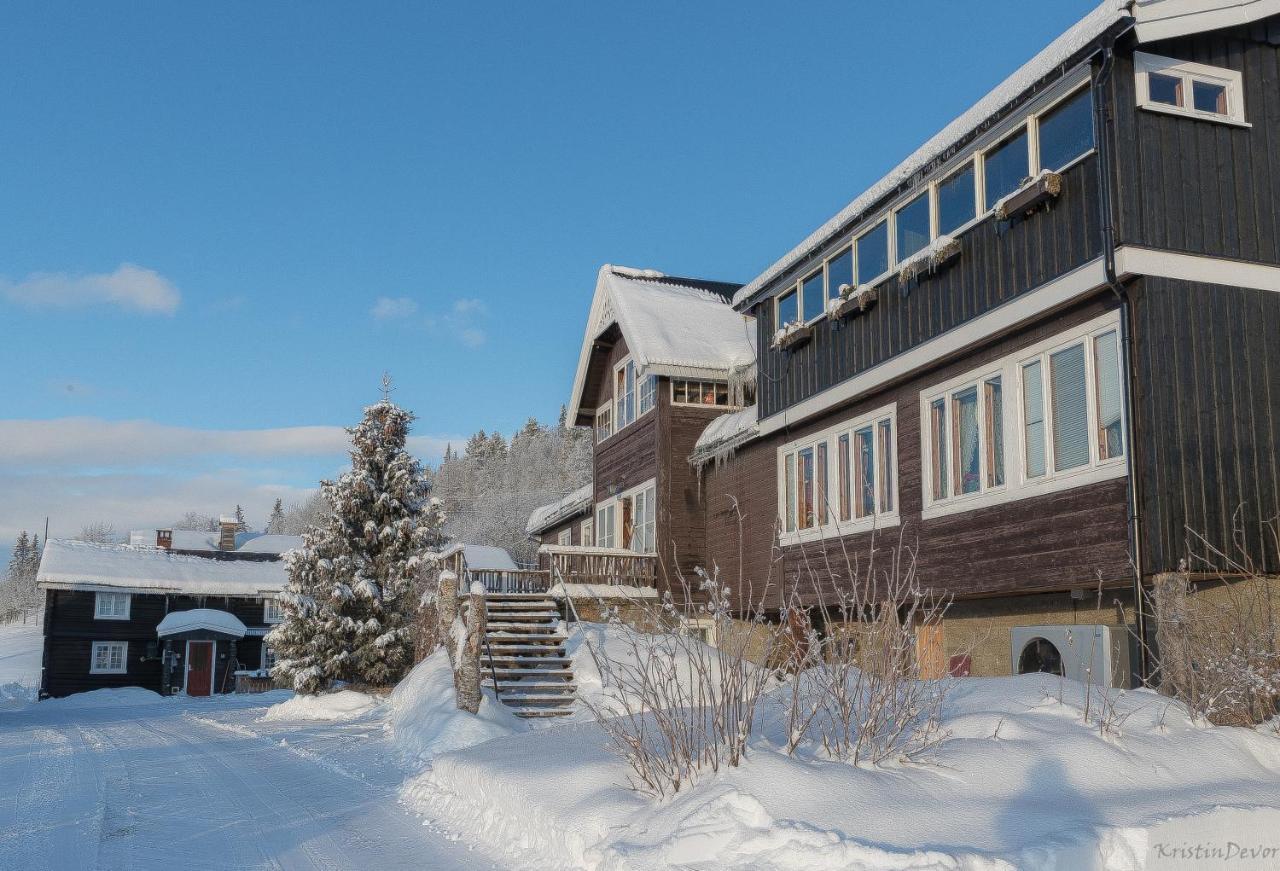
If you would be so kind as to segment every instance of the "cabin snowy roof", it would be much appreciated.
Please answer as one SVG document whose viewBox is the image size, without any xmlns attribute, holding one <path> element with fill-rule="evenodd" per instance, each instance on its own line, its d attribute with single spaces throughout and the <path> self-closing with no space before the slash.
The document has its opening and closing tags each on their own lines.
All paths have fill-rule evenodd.
<svg viewBox="0 0 1280 871">
<path fill-rule="evenodd" d="M 434 559 L 443 559 L 462 551 L 467 568 L 471 570 L 510 571 L 519 569 L 509 552 L 502 548 L 495 546 L 455 543 L 435 555 Z"/>
<path fill-rule="evenodd" d="M 235 537 L 236 552 L 284 554 L 287 550 L 302 548 L 302 536 L 270 534 L 246 531 L 237 533 Z M 172 530 L 171 549 L 183 551 L 220 551 L 220 534 L 216 532 L 189 530 Z M 157 544 L 156 530 L 130 530 L 129 544 L 139 546 L 153 546 Z"/>
<path fill-rule="evenodd" d="M 246 635 L 247 629 L 241 620 L 226 611 L 211 609 L 193 609 L 184 611 L 176 611 L 166 614 L 157 627 L 157 636 L 161 638 L 178 634 L 196 631 L 210 631 L 241 638 Z"/>
<path fill-rule="evenodd" d="M 696 441 L 692 459 L 696 464 L 700 465 L 713 459 L 725 457 L 741 445 L 752 439 L 758 431 L 757 408 L 753 404 L 734 412 L 722 415 L 713 419 Z"/>
<path fill-rule="evenodd" d="M 666 275 L 653 270 L 642 270 L 605 264 L 600 269 L 582 346 L 569 412 L 570 422 L 577 418 L 593 349 L 598 339 L 616 324 L 640 373 L 682 377 L 727 378 L 729 371 L 755 364 L 755 330 L 751 319 L 735 311 L 727 301 L 739 285 Z"/>
<path fill-rule="evenodd" d="M 203 595 L 227 595 L 254 596 L 279 592 L 287 581 L 285 563 L 280 561 L 220 560 L 196 556 L 174 554 L 154 547 L 113 544 L 98 544 L 52 538 L 44 547 L 38 579 L 40 586 L 58 588 L 120 588 L 145 592 L 167 592 Z"/>
<path fill-rule="evenodd" d="M 269 534 L 253 534 L 242 544 L 238 543 L 237 552 L 266 554 L 283 554 L 290 550 L 303 548 L 303 538 L 299 535 Z"/>
<path fill-rule="evenodd" d="M 905 181 L 978 129 L 982 123 L 1019 97 L 1041 79 L 1051 74 L 1115 25 L 1128 17 L 1130 12 L 1128 0 L 1105 0 L 1094 9 L 933 137 L 752 281 L 736 292 L 732 301 L 735 308 L 745 305 L 776 278 L 799 262 L 808 254 L 845 230 Z M 1238 5 L 1235 0 L 1215 0 L 1220 5 Z M 1150 0 L 1144 6 L 1159 5 Z"/>
<path fill-rule="evenodd" d="M 593 493 L 593 486 L 589 484 L 576 490 L 559 500 L 536 508 L 531 514 L 526 525 L 526 531 L 530 536 L 537 535 L 557 525 L 566 520 L 588 511 L 592 503 Z"/>
</svg>

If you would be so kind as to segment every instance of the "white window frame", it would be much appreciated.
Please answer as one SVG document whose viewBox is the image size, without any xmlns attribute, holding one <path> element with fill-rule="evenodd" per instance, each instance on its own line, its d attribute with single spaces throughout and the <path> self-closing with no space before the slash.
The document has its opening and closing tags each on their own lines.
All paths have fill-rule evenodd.
<svg viewBox="0 0 1280 871">
<path fill-rule="evenodd" d="M 637 374 L 636 386 L 637 402 L 637 419 L 655 408 L 657 404 L 658 388 L 656 375 L 650 374 L 641 377 Z"/>
<path fill-rule="evenodd" d="M 91 645 L 90 667 L 89 674 L 127 674 L 128 650 L 128 641 L 94 641 Z M 120 666 L 116 668 L 111 667 L 101 668 L 97 667 L 99 649 L 109 649 L 112 648 L 120 648 Z M 109 655 L 108 663 L 110 663 L 110 653 Z"/>
<path fill-rule="evenodd" d="M 121 620 L 126 621 L 130 619 L 131 611 L 131 593 L 99 591 L 95 593 L 94 620 Z M 116 613 L 114 605 L 107 614 L 103 612 L 103 602 L 108 601 L 117 601 L 122 597 L 124 601 L 123 613 Z"/>
<path fill-rule="evenodd" d="M 681 621 L 682 628 L 689 634 L 693 635 L 705 633 L 704 643 L 713 648 L 719 648 L 719 633 L 716 619 L 711 617 L 684 617 Z"/>
<path fill-rule="evenodd" d="M 656 407 L 656 383 L 653 395 L 654 400 L 651 406 L 640 411 L 641 387 L 642 377 L 632 358 L 627 356 L 612 368 L 611 389 L 613 393 L 612 400 L 613 413 L 612 418 L 612 435 L 617 434 L 627 427 L 638 422 Z M 625 398 L 625 392 L 622 396 L 618 396 L 618 373 L 623 373 L 625 380 L 625 372 L 628 366 L 632 366 L 633 372 L 632 400 L 633 406 L 633 416 L 624 423 L 619 409 Z"/>
<path fill-rule="evenodd" d="M 1119 339 L 1119 314 L 1111 312 L 922 392 L 920 398 L 922 519 L 945 516 L 1110 480 L 1128 475 L 1125 453 L 1104 460 L 1099 458 L 1097 419 L 1097 377 L 1093 343 L 1096 338 L 1114 331 Z M 951 492 L 946 500 L 932 500 L 932 459 L 929 402 L 945 393 L 998 372 L 1002 378 L 1005 486 L 957 498 Z M 1052 409 L 1049 363 L 1049 355 L 1085 342 L 1086 409 L 1089 438 L 1090 462 L 1077 468 L 1059 471 L 1053 468 Z M 1031 479 L 1026 474 L 1025 414 L 1021 366 L 1035 360 L 1041 360 L 1045 411 L 1045 474 Z M 1127 451 L 1128 409 L 1121 409 L 1121 440 Z M 1119 378 L 1125 378 L 1124 359 L 1118 353 Z"/>
<path fill-rule="evenodd" d="M 582 521 L 580 525 L 580 542 L 581 546 L 590 547 L 594 545 L 594 539 L 593 535 L 594 529 L 594 524 L 593 519 L 589 518 Z"/>
<path fill-rule="evenodd" d="M 671 378 L 669 382 L 670 386 L 670 400 L 672 405 L 684 407 L 719 408 L 732 408 L 737 407 L 732 404 L 727 382 L 713 379 Z M 698 385 L 700 393 L 706 386 L 713 386 L 715 390 L 716 402 L 709 404 L 701 402 L 691 402 L 687 400 L 687 385 Z M 686 400 L 680 400 L 676 398 L 676 383 L 686 384 Z M 722 387 L 726 402 L 722 404 L 718 401 L 721 395 Z"/>
<path fill-rule="evenodd" d="M 1136 99 L 1138 107 L 1145 110 L 1245 127 L 1253 126 L 1246 121 L 1242 77 L 1242 72 L 1226 68 L 1217 67 L 1141 52 L 1135 52 L 1134 65 L 1136 80 Z M 1194 108 L 1193 85 L 1195 81 L 1226 87 L 1227 114 L 1198 110 Z M 1153 101 L 1150 96 L 1150 78 L 1152 72 L 1180 79 L 1183 87 L 1183 105 L 1179 106 Z"/>
<path fill-rule="evenodd" d="M 572 546 L 572 529 L 568 528 L 558 533 L 557 538 L 557 546 Z"/>
<path fill-rule="evenodd" d="M 616 541 L 617 512 L 616 499 L 595 505 L 595 540 L 599 548 L 614 548 Z"/>
<path fill-rule="evenodd" d="M 597 444 L 603 443 L 614 434 L 613 421 L 613 413 L 614 405 L 612 400 L 605 405 L 597 408 L 593 417 L 594 430 Z M 608 414 L 608 424 L 602 429 L 606 430 L 602 437 L 601 433 L 602 428 L 600 424 L 600 419 L 602 414 Z"/>
<path fill-rule="evenodd" d="M 890 404 L 841 422 L 811 435 L 788 442 L 776 449 L 777 513 L 780 542 L 783 546 L 859 533 L 899 525 L 901 468 L 896 404 Z M 854 473 L 854 432 L 871 427 L 874 441 L 873 465 L 877 478 L 873 513 L 858 518 L 851 505 L 850 520 L 841 520 L 839 516 L 839 436 L 848 434 L 850 438 L 850 474 Z M 808 528 L 788 530 L 786 526 L 788 496 L 786 482 L 788 458 L 811 446 L 815 454 L 815 491 L 820 487 L 827 506 L 825 523 L 819 522 Z M 893 479 L 890 485 L 892 509 L 883 510 L 882 454 L 879 449 L 879 424 L 889 421 L 894 455 L 892 462 Z M 818 481 L 817 445 L 826 444 L 826 480 Z"/>
<path fill-rule="evenodd" d="M 656 553 L 656 523 L 657 519 L 656 478 L 651 478 L 643 483 L 625 491 L 596 506 L 596 517 L 597 541 L 603 547 L 634 550 L 638 553 Z M 636 532 L 640 527 L 637 521 L 637 496 L 642 496 L 646 502 L 652 504 L 652 518 L 647 525 L 651 525 L 654 538 L 652 550 L 635 550 Z M 627 500 L 632 500 L 633 538 L 630 543 L 624 543 L 622 539 L 624 531 L 622 526 L 623 520 L 622 503 Z M 610 537 L 610 542 L 606 545 L 598 534 L 602 524 L 601 516 L 607 509 L 612 511 Z"/>
<path fill-rule="evenodd" d="M 1002 361 L 987 367 L 970 371 L 921 393 L 920 403 L 921 425 L 924 505 L 926 509 L 936 506 L 952 506 L 971 501 L 982 501 L 982 497 L 1008 489 L 1010 478 L 1010 447 L 1019 436 L 1011 423 L 1011 398 L 1014 392 L 1011 388 L 1006 362 Z M 954 437 L 955 417 L 952 400 L 953 395 L 969 387 L 976 387 L 978 396 L 980 488 L 976 493 L 957 494 L 955 488 L 956 460 L 951 443 Z M 989 446 L 985 427 L 986 397 L 984 387 L 989 380 L 1000 377 L 1002 402 L 1001 430 L 1004 450 L 1003 471 L 1004 484 L 988 485 L 985 460 Z M 933 490 L 934 456 L 932 406 L 936 400 L 944 400 L 948 444 L 944 445 L 947 459 L 947 497 L 935 498 Z"/>
<path fill-rule="evenodd" d="M 283 610 L 278 599 L 274 597 L 265 597 L 263 601 L 263 623 L 267 625 L 275 625 L 283 622 L 284 618 Z"/>
</svg>

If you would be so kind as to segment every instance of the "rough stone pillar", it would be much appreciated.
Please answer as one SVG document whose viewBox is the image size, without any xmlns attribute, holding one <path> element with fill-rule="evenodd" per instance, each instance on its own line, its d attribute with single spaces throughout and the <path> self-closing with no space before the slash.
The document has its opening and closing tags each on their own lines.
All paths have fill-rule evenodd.
<svg viewBox="0 0 1280 871">
<path fill-rule="evenodd" d="M 481 656 L 487 624 L 487 617 L 483 584 L 475 583 L 470 587 L 465 627 L 465 641 L 460 652 L 460 661 L 455 664 L 455 680 L 458 708 L 474 714 L 478 711 L 481 698 Z"/>
<path fill-rule="evenodd" d="M 453 629 L 458 610 L 458 577 L 454 572 L 446 570 L 439 573 L 436 608 L 437 612 L 437 636 L 445 648 L 451 664 L 456 672 L 457 664 Z"/>
</svg>

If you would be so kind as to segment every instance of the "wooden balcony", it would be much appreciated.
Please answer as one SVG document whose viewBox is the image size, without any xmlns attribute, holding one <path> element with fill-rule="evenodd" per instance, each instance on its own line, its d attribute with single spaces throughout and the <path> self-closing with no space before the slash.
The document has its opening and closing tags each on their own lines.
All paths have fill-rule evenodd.
<svg viewBox="0 0 1280 871">
<path fill-rule="evenodd" d="M 642 587 L 654 587 L 656 574 L 656 555 L 638 553 L 631 550 L 557 545 L 543 545 L 539 551 L 539 568 L 548 572 L 553 583 L 611 585 Z"/>
</svg>

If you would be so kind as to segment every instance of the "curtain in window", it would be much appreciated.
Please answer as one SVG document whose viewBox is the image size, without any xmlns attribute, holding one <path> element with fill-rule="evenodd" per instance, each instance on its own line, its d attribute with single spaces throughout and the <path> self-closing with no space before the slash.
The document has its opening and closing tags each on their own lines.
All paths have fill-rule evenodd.
<svg viewBox="0 0 1280 871">
<path fill-rule="evenodd" d="M 1099 451 L 1100 460 L 1122 456 L 1124 451 L 1122 432 L 1122 402 L 1117 333 L 1112 331 L 1094 339 Z"/>
<path fill-rule="evenodd" d="M 796 518 L 795 507 L 797 503 L 796 496 L 796 467 L 794 454 L 788 454 L 784 457 L 785 475 L 785 498 L 784 502 L 785 516 L 784 527 L 786 531 L 794 531 L 796 527 Z"/>
<path fill-rule="evenodd" d="M 815 499 L 816 521 L 817 525 L 824 525 L 828 522 L 827 485 L 828 477 L 827 444 L 824 440 L 816 446 Z"/>
<path fill-rule="evenodd" d="M 1002 385 L 1001 378 L 997 376 L 986 381 L 984 385 L 985 393 L 985 416 L 987 455 L 987 487 L 1003 486 L 1004 482 L 1003 412 Z"/>
<path fill-rule="evenodd" d="M 892 422 L 887 420 L 878 424 L 880 460 L 879 464 L 880 476 L 880 507 L 882 512 L 891 512 L 894 507 L 893 472 L 894 454 L 892 430 Z"/>
<path fill-rule="evenodd" d="M 1085 350 L 1082 344 L 1058 352 L 1050 356 L 1053 417 L 1054 469 L 1061 470 L 1076 468 L 1088 464 L 1090 460 Z"/>
<path fill-rule="evenodd" d="M 848 521 L 851 516 L 851 478 L 850 439 L 848 434 L 843 434 L 838 437 L 837 448 L 839 520 Z"/>
<path fill-rule="evenodd" d="M 806 529 L 812 527 L 815 521 L 814 508 L 814 454 L 812 448 L 806 448 L 798 452 L 798 473 L 800 488 L 799 496 L 800 500 L 797 507 L 798 525 L 800 529 Z"/>
<path fill-rule="evenodd" d="M 858 464 L 858 487 L 857 516 L 861 518 L 873 515 L 875 511 L 875 479 L 874 452 L 871 427 L 866 427 L 854 433 Z"/>
<path fill-rule="evenodd" d="M 955 491 L 957 495 L 980 492 L 981 482 L 979 476 L 979 437 L 977 408 L 978 398 L 976 387 L 969 387 L 953 395 L 953 403 L 955 435 Z"/>
<path fill-rule="evenodd" d="M 1045 433 L 1042 368 L 1040 361 L 1036 360 L 1023 366 L 1023 392 L 1026 468 L 1026 474 L 1028 478 L 1042 477 L 1045 473 Z"/>
<path fill-rule="evenodd" d="M 941 398 L 931 403 L 932 486 L 934 500 L 946 499 L 948 493 L 947 458 L 948 449 L 945 402 Z"/>
</svg>

